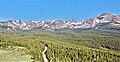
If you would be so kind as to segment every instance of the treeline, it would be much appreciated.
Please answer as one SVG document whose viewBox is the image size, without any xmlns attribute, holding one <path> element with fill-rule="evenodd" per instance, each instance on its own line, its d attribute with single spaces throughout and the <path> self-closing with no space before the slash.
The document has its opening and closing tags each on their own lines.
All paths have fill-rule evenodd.
<svg viewBox="0 0 120 62">
<path fill-rule="evenodd" d="M 83 47 L 79 48 L 69 47 L 57 45 L 49 45 L 47 52 L 47 55 L 50 61 L 51 62 L 119 62 L 120 60 L 120 54 L 118 53 L 106 51 L 94 49 L 90 49 L 82 48 Z"/>
</svg>

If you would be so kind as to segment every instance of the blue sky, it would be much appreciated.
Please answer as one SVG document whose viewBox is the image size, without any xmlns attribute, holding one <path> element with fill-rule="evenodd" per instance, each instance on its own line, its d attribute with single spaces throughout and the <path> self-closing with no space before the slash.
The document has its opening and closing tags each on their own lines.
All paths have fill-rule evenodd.
<svg viewBox="0 0 120 62">
<path fill-rule="evenodd" d="M 93 17 L 95 17 L 105 12 L 108 12 L 118 14 L 120 15 L 120 0 L 0 0 L 0 20 L 23 20 L 27 21 L 32 20 L 38 20 L 36 21 L 42 20 L 51 21 L 55 19 L 58 19 L 66 21 L 70 19 L 75 19 L 76 21 L 80 21 Z"/>
</svg>

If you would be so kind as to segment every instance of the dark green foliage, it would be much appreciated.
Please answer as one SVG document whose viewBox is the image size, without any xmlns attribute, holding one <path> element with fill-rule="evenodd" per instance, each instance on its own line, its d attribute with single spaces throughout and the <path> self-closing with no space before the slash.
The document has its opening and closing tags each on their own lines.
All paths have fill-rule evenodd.
<svg viewBox="0 0 120 62">
<path fill-rule="evenodd" d="M 44 46 L 47 45 L 48 47 L 46 54 L 48 58 L 51 62 L 61 62 L 59 61 L 66 62 L 90 62 L 94 61 L 99 62 L 120 62 L 120 32 L 117 30 L 113 30 L 113 31 L 98 29 L 100 30 L 88 29 L 83 30 L 81 29 L 73 29 L 71 30 L 67 29 L 63 29 L 63 31 L 58 30 L 52 31 L 44 31 L 34 32 L 29 31 L 25 32 L 5 33 L 1 32 L 0 35 L 0 47 L 4 48 L 8 46 L 19 46 L 26 47 L 30 52 L 26 54 L 31 54 L 33 57 L 35 62 L 39 62 L 37 61 L 43 62 L 42 51 L 44 50 Z M 115 33 L 117 34 L 114 34 Z"/>
</svg>

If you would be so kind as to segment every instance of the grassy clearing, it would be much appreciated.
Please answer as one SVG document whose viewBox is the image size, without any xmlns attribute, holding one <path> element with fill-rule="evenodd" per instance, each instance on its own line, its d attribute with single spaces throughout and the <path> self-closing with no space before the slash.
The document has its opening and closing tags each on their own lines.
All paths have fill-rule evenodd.
<svg viewBox="0 0 120 62">
<path fill-rule="evenodd" d="M 25 53 L 25 52 L 18 50 L 11 50 L 10 48 L 8 49 L 3 49 L 5 50 L 1 49 L 0 50 L 0 62 L 33 62 L 33 59 L 31 59 L 32 56 Z"/>
</svg>

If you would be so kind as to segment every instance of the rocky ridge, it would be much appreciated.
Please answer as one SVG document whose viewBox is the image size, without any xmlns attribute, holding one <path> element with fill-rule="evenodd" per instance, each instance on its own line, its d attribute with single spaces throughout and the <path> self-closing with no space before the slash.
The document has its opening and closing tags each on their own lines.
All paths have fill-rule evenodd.
<svg viewBox="0 0 120 62">
<path fill-rule="evenodd" d="M 8 30 L 10 31 L 13 30 L 17 30 L 18 29 L 23 30 L 27 30 L 35 28 L 40 28 L 48 30 L 58 29 L 67 28 L 95 28 L 99 25 L 98 24 L 102 23 L 106 23 L 111 24 L 111 25 L 120 27 L 120 16 L 115 14 L 108 13 L 104 13 L 96 17 L 88 19 L 82 22 L 76 22 L 76 21 L 72 19 L 65 22 L 61 20 L 54 20 L 50 22 L 42 21 L 30 21 L 26 22 L 22 20 L 17 21 L 15 20 L 9 20 L 4 22 L 0 22 L 0 27 L 5 27 L 7 31 Z"/>
</svg>

